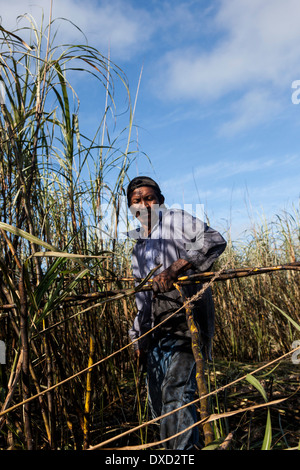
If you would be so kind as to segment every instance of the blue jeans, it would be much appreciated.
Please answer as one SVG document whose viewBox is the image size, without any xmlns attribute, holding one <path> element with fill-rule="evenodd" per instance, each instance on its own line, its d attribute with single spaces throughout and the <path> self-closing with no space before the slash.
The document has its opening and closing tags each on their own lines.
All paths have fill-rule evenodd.
<svg viewBox="0 0 300 470">
<path fill-rule="evenodd" d="M 196 388 L 195 367 L 194 357 L 191 349 L 190 340 L 165 338 L 154 345 L 149 351 L 148 355 L 147 378 L 149 403 L 153 418 L 162 415 L 182 406 L 194 400 Z M 160 434 L 161 440 L 173 435 L 195 423 L 197 418 L 195 406 L 191 405 L 161 420 L 160 425 Z M 194 444 L 197 444 L 199 440 L 199 434 L 197 426 L 173 439 L 168 440 L 164 445 L 166 449 L 186 450 L 194 448 Z"/>
</svg>

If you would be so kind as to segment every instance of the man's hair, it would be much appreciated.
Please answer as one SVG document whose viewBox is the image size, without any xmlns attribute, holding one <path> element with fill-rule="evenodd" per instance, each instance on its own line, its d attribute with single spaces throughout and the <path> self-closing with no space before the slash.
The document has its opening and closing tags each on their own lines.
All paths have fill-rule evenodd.
<svg viewBox="0 0 300 470">
<path fill-rule="evenodd" d="M 139 176 L 132 179 L 127 188 L 127 197 L 128 205 L 130 205 L 130 199 L 132 192 L 136 189 L 140 187 L 148 186 L 154 188 L 156 192 L 159 199 L 163 198 L 159 185 L 151 178 L 146 176 Z"/>
</svg>

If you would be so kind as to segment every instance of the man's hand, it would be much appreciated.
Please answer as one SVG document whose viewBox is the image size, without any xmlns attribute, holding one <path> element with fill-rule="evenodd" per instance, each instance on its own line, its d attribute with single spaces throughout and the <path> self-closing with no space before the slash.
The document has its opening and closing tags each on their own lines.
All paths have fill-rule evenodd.
<svg viewBox="0 0 300 470">
<path fill-rule="evenodd" d="M 153 278 L 153 291 L 155 296 L 159 293 L 167 292 L 173 289 L 173 285 L 176 280 L 177 280 L 178 276 L 178 275 L 176 271 L 171 269 L 171 265 L 170 267 L 164 270 L 164 271 Z"/>
<path fill-rule="evenodd" d="M 185 271 L 191 268 L 191 264 L 187 260 L 180 259 L 176 261 L 162 272 L 153 278 L 153 286 L 154 298 L 159 293 L 167 292 L 173 289 L 173 285 L 177 280 L 180 274 Z"/>
</svg>

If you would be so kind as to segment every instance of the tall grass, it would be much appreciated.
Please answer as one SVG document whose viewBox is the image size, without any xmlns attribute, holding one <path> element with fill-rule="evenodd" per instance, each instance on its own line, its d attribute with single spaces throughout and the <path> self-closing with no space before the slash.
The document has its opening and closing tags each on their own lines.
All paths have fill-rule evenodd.
<svg viewBox="0 0 300 470">
<path fill-rule="evenodd" d="M 214 294 L 216 306 L 216 325 L 215 354 L 219 357 L 226 357 L 232 360 L 253 360 L 257 361 L 273 359 L 278 354 L 287 352 L 297 337 L 297 331 L 278 309 L 282 310 L 298 324 L 300 320 L 299 303 L 300 298 L 299 283 L 299 274 L 296 270 L 233 280 L 214 284 Z M 228 236 L 228 247 L 220 262 L 230 259 L 231 268 L 263 266 L 273 266 L 298 261 L 300 257 L 299 208 L 293 207 L 290 213 L 286 212 L 278 215 L 271 221 L 256 222 L 247 232 L 243 240 L 239 242 L 233 242 Z"/>
<path fill-rule="evenodd" d="M 7 353 L 7 364 L 1 366 L 1 400 L 4 408 L 67 378 L 88 365 L 90 337 L 95 337 L 94 357 L 105 357 L 126 344 L 131 300 L 121 300 L 109 305 L 102 304 L 86 313 L 80 313 L 92 304 L 87 301 L 62 303 L 67 295 L 106 289 L 108 285 L 97 279 L 125 274 L 129 269 L 128 242 L 116 243 L 115 237 L 117 233 L 121 215 L 114 210 L 114 230 L 104 237 L 109 228 L 102 211 L 117 208 L 127 177 L 127 172 L 136 155 L 132 141 L 133 113 L 128 85 L 124 73 L 107 58 L 88 45 L 55 46 L 55 20 L 38 27 L 33 18 L 27 17 L 28 26 L 12 33 L 2 29 L 1 48 L 1 78 L 5 99 L 1 104 L 0 129 L 0 161 L 1 279 L 0 304 L 9 306 L 0 313 L 1 339 L 5 341 Z M 87 443 L 85 403 L 86 387 L 85 378 L 81 377 L 32 403 L 24 406 L 1 421 L 3 445 L 12 448 L 80 448 Z M 130 366 L 128 352 L 124 352 L 122 361 L 112 359 L 93 372 L 88 394 L 93 396 L 92 414 L 98 419 L 109 402 L 120 399 L 119 379 Z M 103 91 L 102 116 L 93 135 L 84 135 L 81 130 L 79 99 L 70 81 L 76 75 L 89 75 Z M 128 103 L 128 126 L 119 133 L 123 140 L 118 143 L 118 135 L 111 135 L 107 115 L 115 112 L 114 89 L 116 83 L 122 87 Z M 40 333 L 52 325 L 58 325 L 46 333 Z M 43 250 L 52 252 L 53 256 L 43 255 Z"/>
</svg>

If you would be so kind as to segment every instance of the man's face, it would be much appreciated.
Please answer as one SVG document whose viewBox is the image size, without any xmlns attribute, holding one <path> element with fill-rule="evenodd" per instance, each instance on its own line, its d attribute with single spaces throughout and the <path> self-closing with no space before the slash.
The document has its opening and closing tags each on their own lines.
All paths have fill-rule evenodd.
<svg viewBox="0 0 300 470">
<path fill-rule="evenodd" d="M 130 210 L 134 216 L 138 218 L 142 225 L 150 230 L 151 224 L 151 216 L 152 218 L 152 225 L 154 220 L 155 214 L 153 210 L 155 206 L 158 207 L 161 202 L 154 188 L 146 186 L 144 186 L 134 190 L 131 195 L 130 200 Z"/>
</svg>

